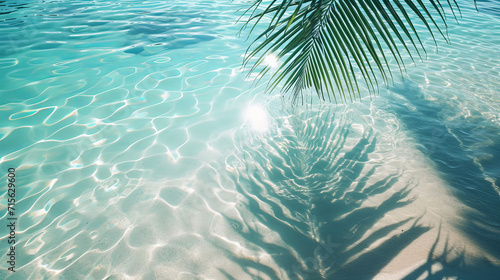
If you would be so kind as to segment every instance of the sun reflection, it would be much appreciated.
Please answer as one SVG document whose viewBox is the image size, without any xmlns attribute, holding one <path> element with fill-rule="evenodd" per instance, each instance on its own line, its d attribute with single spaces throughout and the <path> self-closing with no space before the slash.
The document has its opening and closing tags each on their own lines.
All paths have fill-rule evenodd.
<svg viewBox="0 0 500 280">
<path fill-rule="evenodd" d="M 254 130 L 261 131 L 267 130 L 270 124 L 268 114 L 262 107 L 254 104 L 248 106 L 245 112 L 245 121 L 249 123 Z"/>
<path fill-rule="evenodd" d="M 276 68 L 280 65 L 277 57 L 273 54 L 267 54 L 264 59 L 264 64 L 272 68 Z"/>
</svg>

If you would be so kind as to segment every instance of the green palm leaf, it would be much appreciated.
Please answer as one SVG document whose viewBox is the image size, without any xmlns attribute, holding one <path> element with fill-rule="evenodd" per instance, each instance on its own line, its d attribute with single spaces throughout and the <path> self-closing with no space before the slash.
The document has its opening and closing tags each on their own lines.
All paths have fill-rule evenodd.
<svg viewBox="0 0 500 280">
<path fill-rule="evenodd" d="M 282 92 L 291 92 L 294 101 L 303 96 L 304 90 L 314 90 L 322 100 L 333 97 L 336 103 L 338 97 L 343 101 L 352 100 L 360 95 L 359 77 L 367 85 L 369 93 L 375 92 L 381 78 L 385 84 L 393 80 L 392 68 L 397 67 L 402 72 L 405 68 L 402 52 L 407 52 L 412 60 L 415 53 L 420 59 L 426 51 L 419 34 L 423 30 L 417 31 L 416 25 L 424 26 L 436 43 L 435 34 L 447 39 L 440 25 L 447 27 L 445 8 L 451 11 L 452 18 L 456 18 L 454 9 L 459 9 L 456 0 L 292 0 L 256 0 L 244 13 L 247 17 L 243 29 L 253 25 L 249 33 L 253 32 L 256 25 L 266 21 L 268 25 L 262 33 L 252 42 L 244 61 L 244 67 L 256 59 L 249 73 L 258 72 L 259 79 L 271 71 L 272 66 L 265 63 L 269 54 L 275 55 L 282 64 L 272 73 L 267 90 L 272 90 L 282 83 Z M 390 66 L 390 60 L 397 62 Z"/>
</svg>

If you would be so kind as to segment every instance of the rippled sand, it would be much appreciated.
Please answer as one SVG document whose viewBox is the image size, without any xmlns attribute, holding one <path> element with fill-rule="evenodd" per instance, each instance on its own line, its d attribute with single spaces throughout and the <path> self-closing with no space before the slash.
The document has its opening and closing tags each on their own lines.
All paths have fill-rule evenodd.
<svg viewBox="0 0 500 280">
<path fill-rule="evenodd" d="M 428 60 L 409 66 L 405 79 L 380 90 L 380 94 L 347 105 L 323 104 L 292 106 L 277 93 L 264 94 L 265 84 L 257 84 L 239 67 L 248 42 L 236 35 L 239 2 L 220 1 L 176 1 L 75 2 L 5 3 L 0 20 L 0 124 L 0 169 L 17 168 L 17 273 L 7 273 L 3 255 L 0 276 L 6 279 L 444 279 L 494 279 L 500 272 L 500 196 L 499 187 L 500 125 L 499 71 L 500 17 L 494 11 L 498 4 L 480 2 L 490 8 L 479 14 L 464 4 L 460 25 L 449 24 L 450 46 L 441 39 L 437 54 L 430 38 L 426 41 Z M 2 231 L 0 247 L 6 253 L 8 236 Z M 6 223 L 6 206 L 1 206 L 2 223 Z"/>
</svg>

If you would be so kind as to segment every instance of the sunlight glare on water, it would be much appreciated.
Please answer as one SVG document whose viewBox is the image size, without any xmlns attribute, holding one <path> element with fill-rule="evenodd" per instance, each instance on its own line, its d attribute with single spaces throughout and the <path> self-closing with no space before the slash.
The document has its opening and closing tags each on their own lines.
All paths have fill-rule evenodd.
<svg viewBox="0 0 500 280">
<path fill-rule="evenodd" d="M 264 59 L 264 65 L 271 67 L 271 69 L 275 69 L 279 67 L 281 64 L 276 56 L 277 55 L 271 54 L 267 54 Z"/>
<path fill-rule="evenodd" d="M 252 129 L 253 129 L 260 132 L 266 131 L 269 127 L 270 124 L 269 115 L 261 105 L 254 104 L 250 104 L 246 109 L 244 114 L 245 116 L 245 120 L 251 125 Z"/>
</svg>

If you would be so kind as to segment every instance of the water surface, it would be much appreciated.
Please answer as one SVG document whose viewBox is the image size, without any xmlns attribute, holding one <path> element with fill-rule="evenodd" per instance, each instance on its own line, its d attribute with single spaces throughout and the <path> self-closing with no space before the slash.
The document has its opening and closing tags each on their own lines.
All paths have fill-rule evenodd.
<svg viewBox="0 0 500 280">
<path fill-rule="evenodd" d="M 500 22 L 498 1 L 478 1 L 479 14 L 471 4 L 463 3 L 460 25 L 449 23 L 449 46 L 440 38 L 437 53 L 430 36 L 426 37 L 427 60 L 408 65 L 407 73 L 377 95 L 352 103 L 293 106 L 277 92 L 264 94 L 265 83 L 254 84 L 253 77 L 239 67 L 249 42 L 238 36 L 237 10 L 245 1 L 203 1 L 2 1 L 0 8 L 0 169 L 3 183 L 11 166 L 17 169 L 17 273 L 7 273 L 4 260 L 0 274 L 4 279 L 430 279 L 495 279 L 500 273 L 500 145 Z M 7 234 L 2 230 L 0 248 L 7 253 Z M 2 223 L 6 224 L 6 207 L 1 206 Z"/>
</svg>

